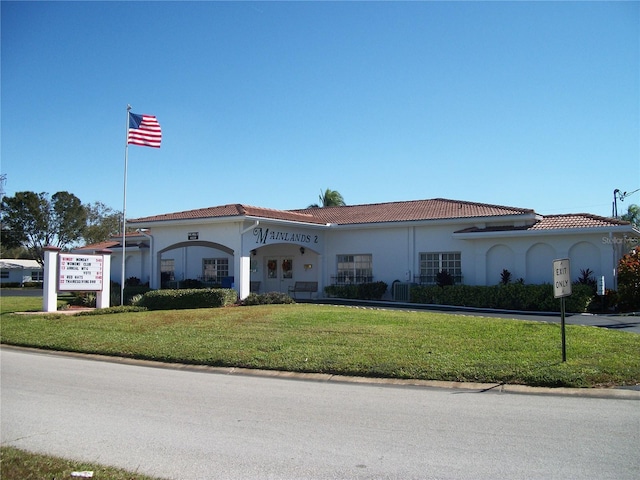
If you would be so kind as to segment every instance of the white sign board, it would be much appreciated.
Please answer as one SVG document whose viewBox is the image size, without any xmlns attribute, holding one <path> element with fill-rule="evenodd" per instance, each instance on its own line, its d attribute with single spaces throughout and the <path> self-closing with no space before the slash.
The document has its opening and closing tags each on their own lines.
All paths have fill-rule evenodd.
<svg viewBox="0 0 640 480">
<path fill-rule="evenodd" d="M 59 254 L 58 275 L 58 291 L 101 291 L 103 282 L 103 257 L 100 255 L 89 255 Z"/>
<path fill-rule="evenodd" d="M 570 263 L 569 259 L 553 260 L 553 271 L 554 293 L 555 298 L 565 297 L 571 295 L 572 289 L 570 271 Z"/>
</svg>

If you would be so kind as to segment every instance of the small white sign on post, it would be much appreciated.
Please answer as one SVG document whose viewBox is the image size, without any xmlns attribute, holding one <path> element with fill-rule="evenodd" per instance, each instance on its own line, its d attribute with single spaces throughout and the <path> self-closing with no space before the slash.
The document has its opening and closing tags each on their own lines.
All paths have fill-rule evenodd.
<svg viewBox="0 0 640 480">
<path fill-rule="evenodd" d="M 569 259 L 553 260 L 553 270 L 554 292 L 554 297 L 559 298 L 568 296 L 572 294 L 572 290 L 570 270 L 570 263 Z"/>
<path fill-rule="evenodd" d="M 58 291 L 101 291 L 103 288 L 103 255 L 84 255 L 66 254 L 59 254 L 58 279 Z"/>
</svg>

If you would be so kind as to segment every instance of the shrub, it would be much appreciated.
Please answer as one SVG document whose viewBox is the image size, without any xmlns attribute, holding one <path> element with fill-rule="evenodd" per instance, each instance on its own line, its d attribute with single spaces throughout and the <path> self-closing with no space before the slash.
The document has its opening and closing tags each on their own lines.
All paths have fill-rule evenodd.
<svg viewBox="0 0 640 480">
<path fill-rule="evenodd" d="M 597 295 L 593 297 L 588 307 L 588 311 L 593 313 L 608 312 L 614 311 L 618 305 L 618 296 L 616 291 L 608 289 L 606 289 L 604 296 Z"/>
<path fill-rule="evenodd" d="M 96 292 L 86 292 L 82 291 L 80 292 L 73 292 L 73 296 L 68 301 L 69 305 L 92 308 L 96 307 L 96 301 L 97 297 Z"/>
<path fill-rule="evenodd" d="M 295 300 L 288 295 L 284 293 L 278 292 L 267 292 L 261 294 L 251 293 L 243 300 L 242 304 L 246 306 L 262 305 L 269 304 L 291 304 L 296 303 Z"/>
<path fill-rule="evenodd" d="M 182 289 L 180 290 L 156 290 L 145 293 L 138 302 L 138 306 L 145 307 L 150 310 L 161 310 L 220 307 L 234 304 L 237 300 L 237 292 L 232 289 Z"/>
<path fill-rule="evenodd" d="M 326 295 L 330 297 L 349 299 L 378 300 L 382 298 L 388 287 L 388 285 L 384 282 L 381 281 L 369 283 L 348 285 L 341 286 L 337 285 L 326 286 L 324 290 Z"/>
<path fill-rule="evenodd" d="M 500 282 L 502 285 L 506 285 L 510 283 L 512 275 L 510 271 L 506 269 L 503 269 L 500 276 L 501 278 Z"/>
<path fill-rule="evenodd" d="M 147 285 L 127 286 L 127 282 L 125 280 L 124 297 L 123 305 L 132 305 L 131 301 L 133 297 L 152 291 Z M 111 282 L 110 293 L 110 304 L 113 306 L 121 304 L 120 300 L 121 288 L 120 283 L 115 282 Z"/>
<path fill-rule="evenodd" d="M 179 288 L 182 289 L 195 289 L 202 288 L 202 283 L 200 280 L 194 279 L 186 279 L 179 282 Z"/>
<path fill-rule="evenodd" d="M 141 283 L 140 279 L 136 277 L 131 277 L 125 280 L 125 287 L 129 286 L 131 287 L 135 286 L 139 286 Z"/>
<path fill-rule="evenodd" d="M 560 312 L 560 306 L 559 299 L 554 298 L 552 285 L 548 284 L 538 285 L 526 285 L 519 283 L 511 283 L 506 285 L 482 286 L 454 285 L 439 287 L 435 285 L 429 286 L 412 286 L 410 293 L 410 302 L 416 303 L 502 309 L 532 311 L 547 311 Z M 593 296 L 589 286 L 578 284 L 573 284 L 572 295 L 565 299 L 566 310 L 573 312 L 584 312 Z"/>
<path fill-rule="evenodd" d="M 357 296 L 358 290 L 357 285 L 331 285 L 324 288 L 325 294 L 330 297 L 349 299 L 356 299 L 359 297 Z"/>
<path fill-rule="evenodd" d="M 454 281 L 453 277 L 448 271 L 444 270 L 440 271 L 436 274 L 436 284 L 440 287 L 454 285 Z"/>
<path fill-rule="evenodd" d="M 621 258 L 618 264 L 618 294 L 619 308 L 623 311 L 631 311 L 640 308 L 640 249 L 636 248 Z"/>
<path fill-rule="evenodd" d="M 113 306 L 113 307 L 97 309 L 96 310 L 80 312 L 75 315 L 80 316 L 88 316 L 95 315 L 112 314 L 119 313 L 136 312 L 147 311 L 148 309 L 143 307 L 133 306 Z"/>
<path fill-rule="evenodd" d="M 592 289 L 594 296 L 597 292 L 597 283 L 596 279 L 592 276 L 594 272 L 588 268 L 580 270 L 580 275 L 578 279 L 578 283 L 580 284 L 589 286 Z"/>
<path fill-rule="evenodd" d="M 387 290 L 388 286 L 385 282 L 380 281 L 370 283 L 360 284 L 358 290 L 358 298 L 368 300 L 380 300 Z"/>
</svg>

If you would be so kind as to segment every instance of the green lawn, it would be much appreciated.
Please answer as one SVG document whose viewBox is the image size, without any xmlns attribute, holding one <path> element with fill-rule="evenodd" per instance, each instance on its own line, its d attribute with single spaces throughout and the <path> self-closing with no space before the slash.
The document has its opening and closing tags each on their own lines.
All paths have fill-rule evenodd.
<svg viewBox="0 0 640 480">
<path fill-rule="evenodd" d="M 113 355 L 170 362 L 376 377 L 581 387 L 640 384 L 640 335 L 582 326 L 567 325 L 567 363 L 561 363 L 561 336 L 559 324 L 445 314 L 424 311 L 414 312 L 303 304 L 144 312 L 86 316 L 42 315 L 11 315 L 3 297 L 0 337 L 3 343 L 56 350 Z"/>
<path fill-rule="evenodd" d="M 79 472 L 92 471 L 94 479 L 125 480 L 153 480 L 153 477 L 146 476 L 96 464 L 67 460 L 52 456 L 29 453 L 12 447 L 3 446 L 0 450 L 0 477 L 4 480 L 31 480 L 54 479 L 71 479 L 71 472 Z"/>
</svg>

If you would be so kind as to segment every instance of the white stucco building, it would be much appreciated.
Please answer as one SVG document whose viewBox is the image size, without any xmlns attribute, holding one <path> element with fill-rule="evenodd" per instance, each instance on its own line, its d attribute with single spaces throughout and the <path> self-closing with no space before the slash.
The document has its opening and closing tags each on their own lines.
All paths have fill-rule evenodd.
<svg viewBox="0 0 640 480">
<path fill-rule="evenodd" d="M 297 281 L 318 282 L 316 297 L 323 297 L 323 288 L 328 285 L 382 281 L 389 285 L 388 298 L 394 281 L 413 283 L 434 283 L 437 271 L 447 270 L 457 282 L 472 285 L 491 285 L 499 283 L 502 269 L 510 270 L 513 280 L 522 278 L 527 284 L 552 283 L 552 260 L 560 258 L 570 258 L 573 280 L 577 279 L 581 270 L 591 269 L 595 278 L 604 277 L 607 288 L 615 288 L 615 268 L 620 257 L 636 244 L 640 231 L 627 222 L 588 214 L 574 214 L 542 216 L 529 209 L 438 199 L 282 211 L 236 204 L 172 213 L 128 220 L 127 225 L 139 229 L 139 234 L 127 236 L 125 277 L 138 277 L 153 288 L 160 288 L 163 280 L 180 281 L 194 279 L 231 286 L 244 298 L 252 291 L 266 292 L 275 291 L 287 292 Z M 121 241 L 110 242 L 78 249 L 85 252 L 107 248 L 113 250 L 111 279 L 120 283 L 122 254 Z"/>
<path fill-rule="evenodd" d="M 21 286 L 27 283 L 43 283 L 43 268 L 36 260 L 24 259 L 0 259 L 0 283 L 5 284 L 18 284 Z"/>
</svg>

